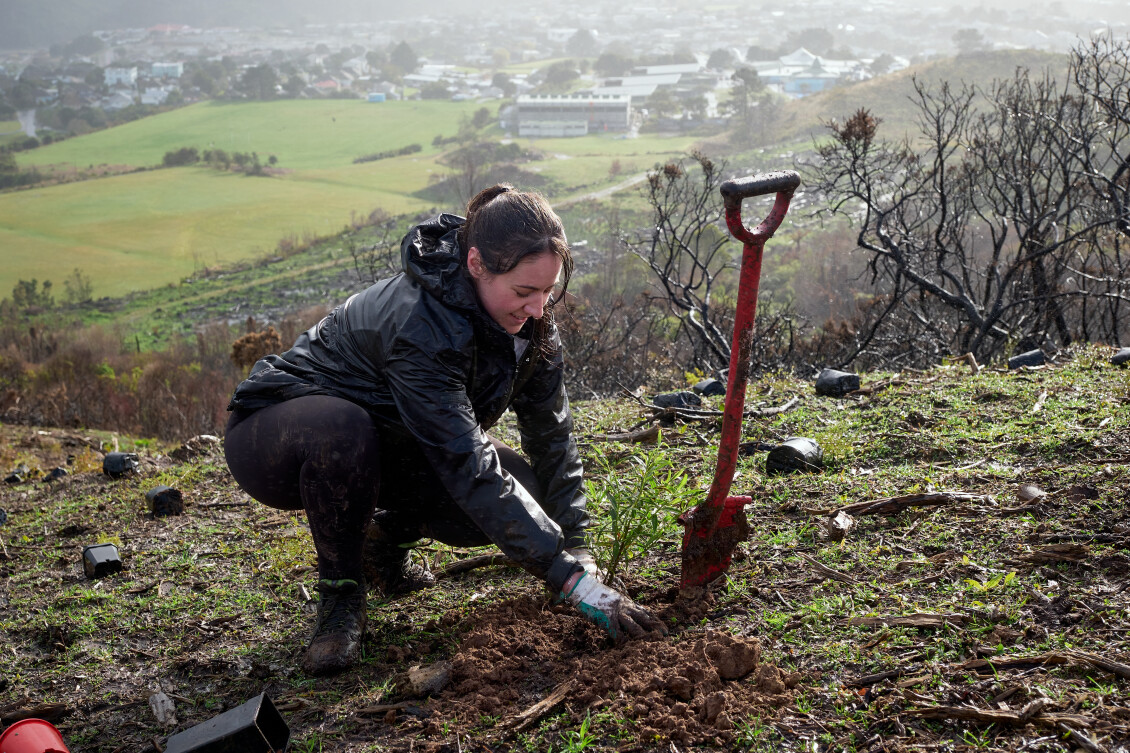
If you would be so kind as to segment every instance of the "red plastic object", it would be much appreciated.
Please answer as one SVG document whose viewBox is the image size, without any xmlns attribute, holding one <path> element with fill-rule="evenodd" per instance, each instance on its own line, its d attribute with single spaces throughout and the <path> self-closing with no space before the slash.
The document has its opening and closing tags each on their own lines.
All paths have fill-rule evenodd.
<svg viewBox="0 0 1130 753">
<path fill-rule="evenodd" d="M 701 587 L 721 576 L 729 566 L 734 548 L 748 537 L 749 529 L 743 507 L 751 501 L 750 497 L 728 496 L 736 467 L 752 348 L 757 299 L 764 245 L 783 221 L 800 178 L 795 171 L 783 171 L 724 182 L 720 189 L 724 200 L 727 226 L 734 237 L 744 243 L 726 395 L 715 475 L 705 501 L 681 516 L 678 521 L 685 526 L 683 539 L 681 589 Z M 775 203 L 767 218 L 752 231 L 745 227 L 741 218 L 741 199 L 776 192 Z"/>
<path fill-rule="evenodd" d="M 15 722 L 0 735 L 0 753 L 70 753 L 59 732 L 52 724 L 44 720 L 31 718 Z"/>
</svg>

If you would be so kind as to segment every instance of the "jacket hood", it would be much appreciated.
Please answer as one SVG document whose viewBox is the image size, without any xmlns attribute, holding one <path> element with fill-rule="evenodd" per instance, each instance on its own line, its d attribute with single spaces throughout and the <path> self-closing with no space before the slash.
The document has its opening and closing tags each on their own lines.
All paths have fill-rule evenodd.
<svg viewBox="0 0 1130 753">
<path fill-rule="evenodd" d="M 406 274 L 432 296 L 455 308 L 475 311 L 479 309 L 477 297 L 462 260 L 462 254 L 457 237 L 458 230 L 465 222 L 464 218 L 456 215 L 444 213 L 430 219 L 411 229 L 402 241 L 402 265 Z"/>
</svg>

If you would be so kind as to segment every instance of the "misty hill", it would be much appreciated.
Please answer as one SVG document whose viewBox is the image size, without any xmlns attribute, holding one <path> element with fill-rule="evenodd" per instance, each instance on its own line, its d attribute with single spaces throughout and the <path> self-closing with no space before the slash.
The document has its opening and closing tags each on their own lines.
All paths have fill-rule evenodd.
<svg viewBox="0 0 1130 753">
<path fill-rule="evenodd" d="M 936 89 L 944 81 L 950 82 L 951 87 L 960 89 L 962 82 L 988 87 L 993 80 L 1011 78 L 1017 69 L 1030 69 L 1033 73 L 1047 69 L 1059 80 L 1066 74 L 1067 55 L 1031 50 L 1002 50 L 975 53 L 923 63 L 898 72 L 851 85 L 841 86 L 788 103 L 782 109 L 775 136 L 777 141 L 807 139 L 827 133 L 822 124 L 831 119 L 843 120 L 862 107 L 882 119 L 880 134 L 886 139 L 896 139 L 908 132 L 914 132 L 917 110 L 912 101 L 914 78 Z"/>
<path fill-rule="evenodd" d="M 224 0 L 102 0 L 96 3 L 85 0 L 5 0 L 0 6 L 0 49 L 23 48 L 66 42 L 78 36 L 102 29 L 149 27 L 158 24 L 182 24 L 201 27 L 218 26 L 256 26 L 265 27 L 354 22 L 376 22 L 393 17 L 400 17 L 410 6 L 388 0 L 325 0 L 315 5 L 299 0 L 241 0 L 235 3 Z M 449 0 L 432 0 L 432 12 L 442 12 L 456 5 Z"/>
</svg>

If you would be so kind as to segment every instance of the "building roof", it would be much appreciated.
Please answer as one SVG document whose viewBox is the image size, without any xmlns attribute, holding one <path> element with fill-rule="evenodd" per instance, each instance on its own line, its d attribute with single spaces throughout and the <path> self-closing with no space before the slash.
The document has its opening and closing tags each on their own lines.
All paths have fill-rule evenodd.
<svg viewBox="0 0 1130 753">
<path fill-rule="evenodd" d="M 597 101 L 616 103 L 630 104 L 630 96 L 622 93 L 599 93 L 595 92 L 588 94 L 556 95 L 521 95 L 516 98 L 519 105 L 536 103 L 545 104 L 576 104 Z"/>
</svg>

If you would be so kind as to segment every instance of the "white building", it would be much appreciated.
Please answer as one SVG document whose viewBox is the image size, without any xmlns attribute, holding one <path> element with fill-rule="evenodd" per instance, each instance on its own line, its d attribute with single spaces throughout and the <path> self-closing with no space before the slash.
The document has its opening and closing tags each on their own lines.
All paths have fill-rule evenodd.
<svg viewBox="0 0 1130 753">
<path fill-rule="evenodd" d="M 516 100 L 516 117 L 519 136 L 532 137 L 554 137 L 579 136 L 602 132 L 622 132 L 628 130 L 631 117 L 631 97 L 626 95 L 585 95 L 521 95 Z"/>
<path fill-rule="evenodd" d="M 177 62 L 173 63 L 159 62 L 151 63 L 150 76 L 153 78 L 169 78 L 178 79 L 183 75 L 184 63 Z"/>
<path fill-rule="evenodd" d="M 104 70 L 104 81 L 107 86 L 115 86 L 122 85 L 131 87 L 136 85 L 138 76 L 138 71 L 137 67 L 123 68 L 111 67 Z"/>
</svg>

